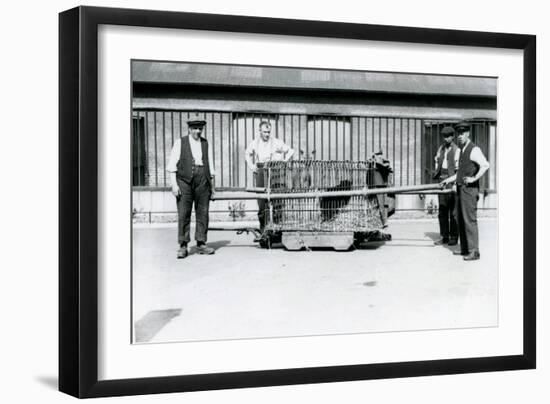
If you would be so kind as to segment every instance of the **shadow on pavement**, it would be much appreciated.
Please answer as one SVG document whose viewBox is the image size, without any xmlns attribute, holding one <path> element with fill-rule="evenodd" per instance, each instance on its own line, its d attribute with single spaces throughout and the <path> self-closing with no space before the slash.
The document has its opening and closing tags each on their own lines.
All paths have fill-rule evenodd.
<svg viewBox="0 0 550 404">
<path fill-rule="evenodd" d="M 230 245 L 230 240 L 217 240 L 219 241 L 208 242 L 206 243 L 208 247 L 210 247 L 214 249 L 214 250 L 218 250 L 219 248 L 227 246 L 229 243 Z M 192 247 L 190 250 L 190 254 L 194 254 L 196 251 L 196 247 Z"/>
<path fill-rule="evenodd" d="M 169 322 L 174 318 L 180 315 L 182 309 L 169 309 L 167 310 L 157 310 L 151 311 L 135 322 L 135 342 L 137 343 L 148 342 Z"/>
<path fill-rule="evenodd" d="M 368 242 L 362 242 L 355 246 L 356 249 L 363 250 L 375 250 L 385 245 L 387 241 L 372 241 Z"/>
<path fill-rule="evenodd" d="M 425 232 L 424 235 L 429 238 L 433 241 L 435 241 L 441 238 L 440 234 L 436 232 Z"/>
<path fill-rule="evenodd" d="M 217 240 L 219 241 L 215 241 L 207 244 L 210 246 L 210 247 L 215 249 L 216 250 L 222 247 L 224 247 L 230 244 L 230 240 Z"/>
<path fill-rule="evenodd" d="M 435 232 L 424 232 L 425 236 L 429 238 L 434 242 L 440 239 L 441 237 L 439 233 Z M 457 245 L 450 246 L 447 244 L 443 244 L 435 247 L 441 247 L 446 249 L 452 252 L 459 248 L 459 247 L 458 243 Z"/>
</svg>

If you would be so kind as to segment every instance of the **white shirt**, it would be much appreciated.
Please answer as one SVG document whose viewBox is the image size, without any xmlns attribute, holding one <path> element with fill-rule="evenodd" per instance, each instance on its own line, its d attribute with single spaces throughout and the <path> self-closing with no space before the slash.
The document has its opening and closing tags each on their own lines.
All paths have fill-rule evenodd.
<svg viewBox="0 0 550 404">
<path fill-rule="evenodd" d="M 177 172 L 177 164 L 180 158 L 181 152 L 181 138 L 176 140 L 175 139 L 170 155 L 169 162 L 166 168 L 166 171 L 171 172 Z M 202 166 L 203 162 L 202 157 L 202 150 L 200 137 L 197 141 L 192 137 L 194 136 L 189 135 L 189 141 L 192 155 L 196 166 Z M 215 175 L 213 164 L 213 160 L 211 150 L 209 144 L 208 151 L 209 155 L 210 175 Z"/>
<path fill-rule="evenodd" d="M 489 168 L 490 164 L 489 163 L 478 146 L 476 146 L 472 148 L 469 158 L 481 168 Z M 470 140 L 468 140 L 461 149 L 465 149 L 470 142 Z"/>
<path fill-rule="evenodd" d="M 258 136 L 249 144 L 245 152 L 246 161 L 250 169 L 254 169 L 256 163 L 263 163 L 269 161 L 282 161 L 289 158 L 293 155 L 294 151 L 280 139 L 272 137 L 269 138 L 267 142 L 262 140 L 260 136 Z M 286 156 L 288 152 L 290 155 Z"/>
<path fill-rule="evenodd" d="M 438 170 L 438 160 L 440 153 L 444 153 L 443 155 L 443 159 L 441 167 L 443 169 L 447 169 L 448 167 L 448 163 L 447 158 L 448 152 L 444 144 L 439 149 L 434 159 L 435 159 L 435 169 Z M 457 147 L 456 149 L 454 158 L 455 162 L 455 167 L 458 167 L 459 158 L 460 154 L 460 148 Z"/>
</svg>

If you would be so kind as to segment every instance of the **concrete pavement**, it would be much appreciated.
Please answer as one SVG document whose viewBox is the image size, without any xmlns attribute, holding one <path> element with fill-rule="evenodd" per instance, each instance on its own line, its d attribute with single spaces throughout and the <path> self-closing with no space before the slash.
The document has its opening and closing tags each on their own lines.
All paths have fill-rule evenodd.
<svg viewBox="0 0 550 404">
<path fill-rule="evenodd" d="M 224 231 L 209 231 L 209 245 L 216 249 L 216 255 L 210 256 L 192 254 L 184 260 L 176 260 L 176 229 L 175 225 L 153 226 L 133 226 L 133 317 L 136 343 L 316 335 L 497 326 L 497 219 L 479 220 L 481 261 L 465 262 L 458 256 L 453 256 L 449 248 L 432 245 L 438 230 L 437 219 L 420 221 L 391 221 L 387 231 L 394 237 L 390 242 L 367 244 L 356 250 L 345 252 L 326 250 L 291 252 L 280 248 L 269 250 L 259 248 L 250 235 Z"/>
</svg>

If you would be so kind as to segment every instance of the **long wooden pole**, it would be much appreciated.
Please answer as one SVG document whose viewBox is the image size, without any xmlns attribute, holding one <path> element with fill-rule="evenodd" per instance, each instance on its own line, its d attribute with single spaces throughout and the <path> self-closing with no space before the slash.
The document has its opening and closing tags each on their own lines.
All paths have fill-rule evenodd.
<svg viewBox="0 0 550 404">
<path fill-rule="evenodd" d="M 240 199 L 244 200 L 263 199 L 267 200 L 274 199 L 288 199 L 311 198 L 336 197 L 353 196 L 360 195 L 364 196 L 382 194 L 387 194 L 410 193 L 437 190 L 441 191 L 439 184 L 427 184 L 423 185 L 415 185 L 407 186 L 375 188 L 345 191 L 321 191 L 290 193 L 270 193 L 272 194 L 257 192 L 231 192 L 215 193 L 212 200 L 236 200 Z"/>
</svg>

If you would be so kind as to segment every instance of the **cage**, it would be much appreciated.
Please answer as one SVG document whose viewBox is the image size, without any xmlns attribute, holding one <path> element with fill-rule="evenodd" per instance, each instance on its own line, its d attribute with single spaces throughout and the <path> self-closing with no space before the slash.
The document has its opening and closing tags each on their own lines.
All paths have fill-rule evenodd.
<svg viewBox="0 0 550 404">
<path fill-rule="evenodd" d="M 391 168 L 386 160 L 379 157 L 364 161 L 327 161 L 303 160 L 284 162 L 267 162 L 263 168 L 265 191 L 268 197 L 265 207 L 266 222 L 264 232 L 264 239 L 269 242 L 282 238 L 283 244 L 289 249 L 297 249 L 309 246 L 332 247 L 336 249 L 347 249 L 356 239 L 362 239 L 384 228 L 388 216 L 387 195 L 359 195 L 353 192 L 380 187 L 387 187 L 391 179 Z"/>
</svg>

